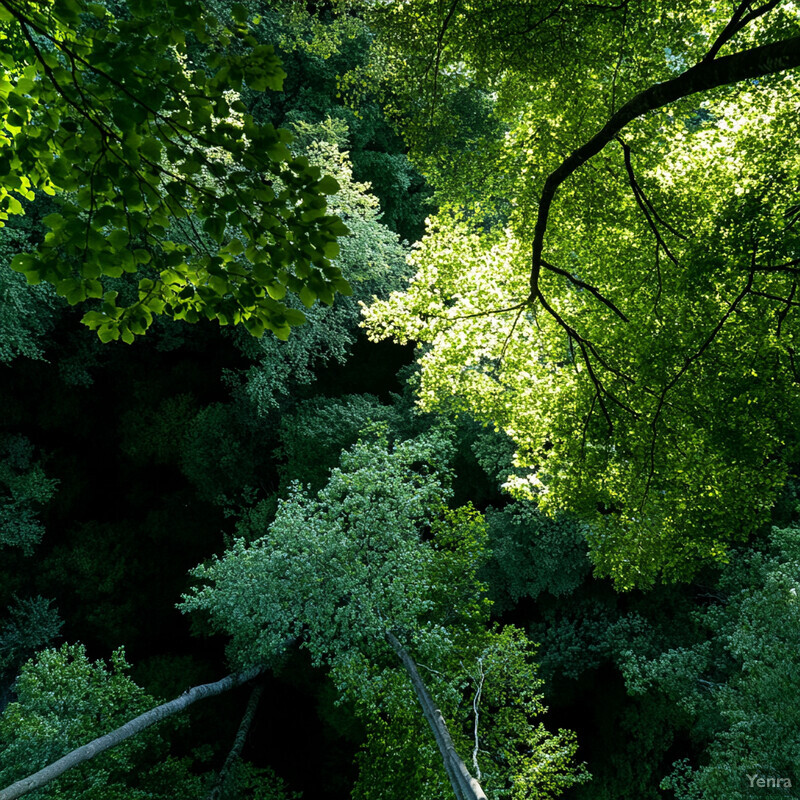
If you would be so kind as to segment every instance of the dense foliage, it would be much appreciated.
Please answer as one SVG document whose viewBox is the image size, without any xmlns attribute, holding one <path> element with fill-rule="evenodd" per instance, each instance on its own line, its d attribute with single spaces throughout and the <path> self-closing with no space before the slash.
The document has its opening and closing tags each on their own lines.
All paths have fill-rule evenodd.
<svg viewBox="0 0 800 800">
<path fill-rule="evenodd" d="M 253 91 L 280 90 L 285 75 L 272 45 L 260 43 L 249 29 L 247 11 L 240 3 L 230 10 L 230 28 L 186 2 L 135 2 L 119 15 L 103 4 L 68 0 L 44 4 L 10 1 L 0 5 L 4 50 L 2 85 L 3 155 L 0 220 L 24 212 L 23 200 L 34 201 L 36 189 L 56 198 L 59 208 L 42 220 L 49 231 L 34 252 L 15 256 L 11 264 L 35 284 L 47 279 L 72 305 L 93 298 L 103 301 L 82 320 L 105 341 L 143 334 L 158 313 L 193 322 L 205 317 L 227 325 L 241 322 L 258 337 L 267 329 L 284 339 L 304 315 L 282 302 L 288 290 L 309 306 L 319 297 L 330 304 L 336 291 L 350 292 L 331 258 L 338 254 L 337 237 L 348 232 L 338 217 L 326 214 L 325 195 L 337 191 L 336 181 L 289 152 L 290 132 L 255 122 L 238 96 L 244 85 Z M 107 280 L 143 272 L 133 297 L 126 299 Z"/>
<path fill-rule="evenodd" d="M 392 6 L 379 18 L 391 46 L 413 48 L 432 120 L 468 86 L 488 99 L 495 127 L 466 163 L 450 168 L 448 135 L 420 140 L 443 201 L 411 259 L 417 273 L 407 288 L 369 310 L 371 335 L 423 342 L 420 396 L 424 408 L 462 408 L 506 431 L 517 444 L 516 464 L 527 469 L 509 488 L 552 513 L 568 509 L 594 522 L 589 544 L 595 564 L 622 587 L 686 578 L 703 562 L 722 558 L 729 540 L 747 535 L 764 521 L 796 455 L 795 286 L 798 266 L 796 117 L 798 88 L 794 72 L 761 79 L 758 44 L 798 53 L 800 22 L 793 4 L 768 3 L 751 12 L 744 2 L 728 21 L 728 8 L 689 4 L 672 14 L 649 4 L 631 8 L 564 4 L 551 12 L 533 3 L 528 16 L 513 14 L 505 3 L 444 7 L 424 1 Z M 435 70 L 423 49 L 430 28 L 440 31 Z"/>
<path fill-rule="evenodd" d="M 768 793 L 789 796 L 800 781 L 797 593 L 800 589 L 796 279 L 800 273 L 797 128 L 800 15 L 788 0 L 728 6 L 507 1 L 310 4 L 179 0 L 0 0 L 0 623 L 0 799 L 7 786 L 189 689 L 250 668 L 258 678 L 156 724 L 67 771 L 29 796 L 67 800 L 133 798 L 308 800 L 481 797 L 459 769 L 491 800 L 564 797 L 573 800 L 742 800 L 772 780 Z"/>
</svg>

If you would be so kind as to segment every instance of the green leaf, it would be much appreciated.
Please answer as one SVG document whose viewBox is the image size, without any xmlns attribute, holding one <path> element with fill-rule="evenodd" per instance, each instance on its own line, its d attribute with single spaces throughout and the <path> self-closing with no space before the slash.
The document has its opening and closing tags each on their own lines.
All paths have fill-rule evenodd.
<svg viewBox="0 0 800 800">
<path fill-rule="evenodd" d="M 286 287 L 280 284 L 273 283 L 266 286 L 267 291 L 270 297 L 275 300 L 281 300 L 285 297 L 286 293 Z"/>
<path fill-rule="evenodd" d="M 34 256 L 30 254 L 24 253 L 15 255 L 11 260 L 10 265 L 13 270 L 20 272 L 27 272 L 36 268 L 38 263 Z"/>
<path fill-rule="evenodd" d="M 63 216 L 58 213 L 51 213 L 43 218 L 42 221 L 45 225 L 53 230 L 58 230 L 64 226 L 65 221 Z"/>
<path fill-rule="evenodd" d="M 222 296 L 230 291 L 230 287 L 228 281 L 222 277 L 215 275 L 211 275 L 208 280 L 208 284 L 214 291 L 217 295 Z"/>
<path fill-rule="evenodd" d="M 317 298 L 316 294 L 311 288 L 306 285 L 301 290 L 299 293 L 299 297 L 302 303 L 309 309 L 313 305 Z"/>
<path fill-rule="evenodd" d="M 291 308 L 287 308 L 283 311 L 283 315 L 289 326 L 295 327 L 304 324 L 306 321 L 306 317 L 301 310 Z"/>
<path fill-rule="evenodd" d="M 102 343 L 107 343 L 119 339 L 120 335 L 119 327 L 115 326 L 105 325 L 97 329 L 98 337 Z"/>
<path fill-rule="evenodd" d="M 116 249 L 120 249 L 126 246 L 129 241 L 129 235 L 127 230 L 121 229 L 115 229 L 109 234 L 107 238 L 112 247 Z"/>
<path fill-rule="evenodd" d="M 223 251 L 231 254 L 232 255 L 238 255 L 244 252 L 244 247 L 242 243 L 238 238 L 233 238 L 223 249 Z"/>
<path fill-rule="evenodd" d="M 329 175 L 325 175 L 316 185 L 315 188 L 320 194 L 331 195 L 338 193 L 340 190 L 340 186 L 336 179 Z"/>
<path fill-rule="evenodd" d="M 109 322 L 108 316 L 99 311 L 92 311 L 85 313 L 81 320 L 82 323 L 93 329 L 101 325 Z"/>
<path fill-rule="evenodd" d="M 344 296 L 350 296 L 353 294 L 353 290 L 349 282 L 342 278 L 337 278 L 332 281 L 334 289 L 340 294 Z"/>
</svg>

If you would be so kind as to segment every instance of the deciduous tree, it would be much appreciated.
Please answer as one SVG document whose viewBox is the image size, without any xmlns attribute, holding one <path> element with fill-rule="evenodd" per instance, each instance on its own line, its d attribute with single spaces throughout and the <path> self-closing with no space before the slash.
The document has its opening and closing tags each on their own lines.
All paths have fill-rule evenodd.
<svg viewBox="0 0 800 800">
<path fill-rule="evenodd" d="M 484 558 L 484 521 L 468 508 L 446 511 L 446 465 L 450 444 L 441 431 L 388 446 L 385 441 L 361 442 L 342 455 L 341 467 L 333 470 L 326 486 L 314 498 L 296 485 L 264 537 L 247 544 L 241 539 L 224 556 L 194 570 L 201 583 L 184 601 L 183 610 L 207 612 L 215 626 L 232 635 L 230 653 L 238 665 L 266 661 L 286 637 L 298 637 L 316 664 L 327 665 L 342 697 L 353 700 L 372 727 L 368 754 L 382 756 L 386 776 L 372 794 L 370 757 L 364 761 L 367 779 L 358 796 L 378 796 L 391 785 L 397 796 L 447 797 L 476 798 L 507 791 L 514 797 L 553 796 L 585 775 L 570 765 L 576 744 L 569 733 L 549 734 L 532 720 L 541 708 L 528 640 L 513 628 L 501 633 L 487 629 L 487 603 L 475 573 Z M 418 711 L 411 716 L 415 695 L 429 729 L 424 733 Z M 394 721 L 388 726 L 378 722 L 381 711 Z M 420 753 L 408 762 L 409 741 Z"/>
<path fill-rule="evenodd" d="M 755 8 L 744 1 L 731 12 L 694 2 L 673 13 L 657 4 L 604 6 L 587 4 L 454 3 L 418 2 L 379 8 L 378 19 L 416 54 L 417 75 L 427 76 L 427 103 L 432 115 L 443 94 L 471 84 L 485 91 L 500 129 L 491 146 L 477 151 L 470 175 L 450 174 L 438 155 L 435 134 L 422 140 L 418 124 L 411 131 L 439 186 L 444 209 L 432 221 L 411 262 L 418 272 L 406 290 L 372 306 L 367 322 L 374 338 L 389 336 L 422 344 L 420 402 L 425 407 L 465 409 L 508 432 L 517 445 L 516 465 L 525 469 L 508 487 L 551 513 L 571 509 L 593 523 L 589 549 L 600 574 L 613 577 L 621 588 L 689 577 L 700 563 L 722 558 L 730 539 L 749 534 L 765 518 L 798 448 L 793 424 L 800 406 L 795 359 L 798 258 L 796 186 L 800 177 L 796 132 L 800 30 L 795 5 L 771 0 Z"/>
</svg>

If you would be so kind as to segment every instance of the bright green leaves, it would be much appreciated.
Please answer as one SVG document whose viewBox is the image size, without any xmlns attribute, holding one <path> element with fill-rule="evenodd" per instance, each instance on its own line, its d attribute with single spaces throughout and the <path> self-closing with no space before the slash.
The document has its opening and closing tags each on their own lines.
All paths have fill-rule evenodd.
<svg viewBox="0 0 800 800">
<path fill-rule="evenodd" d="M 795 76 L 685 100 L 656 115 L 639 119 L 562 183 L 552 204 L 542 189 L 548 176 L 610 118 L 597 83 L 560 82 L 545 61 L 510 67 L 501 78 L 487 71 L 485 84 L 498 88 L 498 109 L 508 124 L 490 148 L 466 151 L 485 181 L 460 187 L 462 172 L 448 167 L 441 208 L 411 259 L 417 273 L 407 290 L 372 306 L 367 315 L 372 334 L 421 344 L 419 398 L 425 408 L 464 410 L 506 431 L 517 446 L 515 470 L 506 487 L 552 514 L 567 510 L 593 522 L 587 541 L 598 572 L 625 589 L 690 578 L 701 565 L 724 559 L 727 545 L 748 535 L 767 519 L 771 503 L 800 452 L 796 351 L 800 340 L 795 302 L 798 262 L 796 190 L 800 166 L 792 141 L 799 85 Z M 608 80 L 626 97 L 661 79 L 664 64 L 655 64 L 629 83 Z M 532 264 L 532 242 L 540 209 L 547 221 L 541 263 Z M 568 60 L 576 74 L 595 70 L 582 47 Z M 464 45 L 480 63 L 483 36 Z M 640 55 L 653 53 L 650 35 L 640 40 Z M 703 125 L 688 122 L 702 112 Z"/>
<path fill-rule="evenodd" d="M 87 6 L 80 0 L 64 0 L 45 13 L 36 7 L 25 8 L 24 18 L 5 21 L 14 70 L 0 77 L 0 135 L 6 139 L 0 166 L 0 220 L 22 212 L 34 189 L 62 193 L 59 211 L 45 217 L 49 232 L 37 251 L 15 259 L 13 265 L 33 282 L 48 281 L 72 304 L 103 298 L 101 306 L 83 317 L 102 340 L 130 340 L 144 333 L 155 315 L 164 314 L 191 322 L 206 318 L 224 324 L 245 324 L 256 337 L 268 330 L 283 338 L 304 318 L 283 300 L 286 294 L 332 302 L 336 292 L 348 289 L 339 269 L 331 262 L 338 254 L 337 239 L 349 233 L 339 219 L 326 213 L 325 195 L 337 192 L 338 183 L 291 154 L 289 132 L 254 122 L 235 93 L 244 83 L 256 90 L 280 90 L 285 74 L 272 47 L 258 43 L 247 28 L 245 6 L 234 7 L 232 28 L 225 28 L 180 0 L 132 4 L 133 18 L 114 19 L 98 6 Z M 210 71 L 187 71 L 182 59 L 186 48 L 181 25 L 191 29 L 215 51 L 206 58 Z M 139 272 L 143 273 L 136 299 L 121 306 L 107 294 L 108 280 Z M 78 14 L 91 13 L 98 25 L 78 28 Z M 52 46 L 42 51 L 33 32 L 45 31 Z"/>
</svg>

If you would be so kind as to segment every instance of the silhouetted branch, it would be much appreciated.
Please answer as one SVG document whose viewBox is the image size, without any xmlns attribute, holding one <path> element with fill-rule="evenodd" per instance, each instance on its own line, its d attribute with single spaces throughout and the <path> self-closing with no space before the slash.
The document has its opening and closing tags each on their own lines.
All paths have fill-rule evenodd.
<svg viewBox="0 0 800 800">
<path fill-rule="evenodd" d="M 538 281 L 550 209 L 561 184 L 586 162 L 601 151 L 628 123 L 649 112 L 697 93 L 743 81 L 781 72 L 800 66 L 800 35 L 785 40 L 752 48 L 729 56 L 700 62 L 673 79 L 653 85 L 639 93 L 620 108 L 594 136 L 571 153 L 547 178 L 539 200 L 532 247 L 530 282 L 532 295 L 538 295 Z"/>
<path fill-rule="evenodd" d="M 566 277 L 568 281 L 579 288 L 587 290 L 601 302 L 603 303 L 616 314 L 625 322 L 630 321 L 627 317 L 612 301 L 607 298 L 595 287 L 577 278 L 567 271 L 542 260 L 542 264 L 547 270 Z"/>
</svg>

